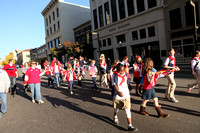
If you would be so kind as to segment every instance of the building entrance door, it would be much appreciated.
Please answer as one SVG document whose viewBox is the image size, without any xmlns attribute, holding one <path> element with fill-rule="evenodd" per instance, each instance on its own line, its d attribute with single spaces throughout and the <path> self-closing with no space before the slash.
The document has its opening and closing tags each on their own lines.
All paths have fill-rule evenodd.
<svg viewBox="0 0 200 133">
<path fill-rule="evenodd" d="M 127 52 L 126 47 L 120 47 L 122 48 L 118 48 L 118 50 L 119 60 L 123 60 L 124 57 L 127 56 Z"/>
</svg>

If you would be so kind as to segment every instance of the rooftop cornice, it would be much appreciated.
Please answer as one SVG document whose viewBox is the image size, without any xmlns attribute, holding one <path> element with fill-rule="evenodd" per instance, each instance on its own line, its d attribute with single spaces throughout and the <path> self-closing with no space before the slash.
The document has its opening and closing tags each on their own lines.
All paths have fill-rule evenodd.
<svg viewBox="0 0 200 133">
<path fill-rule="evenodd" d="M 56 0 L 51 0 L 51 1 L 45 8 L 41 13 L 44 17 L 46 14 L 47 12 L 48 14 L 48 11 L 52 9 L 53 6 L 54 8 L 54 4 L 55 5 L 60 1 Z"/>
</svg>

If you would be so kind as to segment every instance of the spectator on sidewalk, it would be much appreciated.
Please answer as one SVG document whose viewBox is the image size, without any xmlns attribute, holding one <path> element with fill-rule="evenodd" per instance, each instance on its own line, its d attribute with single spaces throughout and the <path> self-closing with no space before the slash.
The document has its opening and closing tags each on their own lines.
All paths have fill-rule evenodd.
<svg viewBox="0 0 200 133">
<path fill-rule="evenodd" d="M 0 118 L 1 120 L 1 111 L 4 115 L 7 111 L 7 95 L 10 85 L 10 80 L 8 75 L 5 70 L 0 69 L 0 97 L 1 105 Z"/>
<path fill-rule="evenodd" d="M 12 59 L 10 59 L 8 64 L 3 67 L 3 71 L 4 69 L 7 73 L 10 79 L 10 89 L 9 90 L 10 94 L 15 95 L 13 94 L 17 93 L 16 88 L 16 79 L 18 76 L 17 70 L 14 64 L 14 60 Z"/>
</svg>

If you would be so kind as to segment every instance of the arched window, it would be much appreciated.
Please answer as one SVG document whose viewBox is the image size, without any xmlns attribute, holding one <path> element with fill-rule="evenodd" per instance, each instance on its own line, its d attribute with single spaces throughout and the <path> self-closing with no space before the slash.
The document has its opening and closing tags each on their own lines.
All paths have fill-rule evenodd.
<svg viewBox="0 0 200 133">
<path fill-rule="evenodd" d="M 57 7 L 57 17 L 59 17 L 59 9 Z"/>
<path fill-rule="evenodd" d="M 55 20 L 55 13 L 53 11 L 53 20 Z"/>
</svg>

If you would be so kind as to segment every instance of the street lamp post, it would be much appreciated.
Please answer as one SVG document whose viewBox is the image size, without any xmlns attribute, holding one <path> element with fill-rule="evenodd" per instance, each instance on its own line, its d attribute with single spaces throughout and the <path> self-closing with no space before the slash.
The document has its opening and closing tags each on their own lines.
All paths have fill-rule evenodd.
<svg viewBox="0 0 200 133">
<path fill-rule="evenodd" d="M 99 33 L 97 32 L 92 32 L 93 35 L 97 35 L 98 47 L 98 52 L 100 56 L 101 53 L 101 45 L 99 37 Z"/>
<path fill-rule="evenodd" d="M 198 50 L 197 49 L 197 31 L 198 27 L 196 21 L 196 10 L 195 5 L 192 0 L 190 0 L 190 5 L 193 6 L 194 12 L 194 23 L 193 28 L 194 26 L 193 30 L 194 28 L 193 32 L 193 36 L 194 40 L 193 38 L 194 42 L 194 51 Z"/>
</svg>

